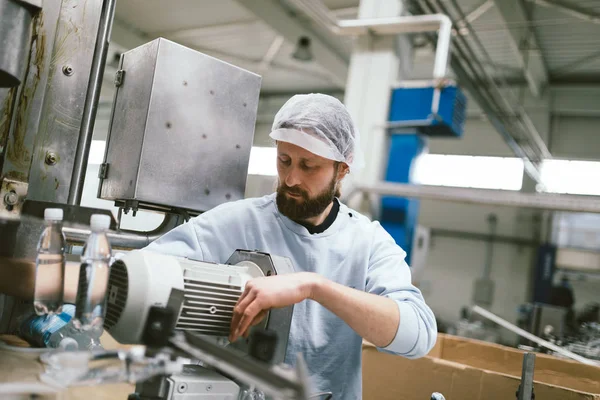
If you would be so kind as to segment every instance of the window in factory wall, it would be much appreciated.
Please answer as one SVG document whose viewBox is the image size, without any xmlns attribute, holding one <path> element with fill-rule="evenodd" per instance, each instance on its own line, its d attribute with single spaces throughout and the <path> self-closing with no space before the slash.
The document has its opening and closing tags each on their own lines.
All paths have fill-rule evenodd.
<svg viewBox="0 0 600 400">
<path fill-rule="evenodd" d="M 541 179 L 545 187 L 545 192 L 557 193 L 587 195 L 600 195 L 600 166 L 600 162 L 589 161 L 563 160 L 553 159 L 543 161 L 541 168 Z"/>
<path fill-rule="evenodd" d="M 276 160 L 277 158 L 277 149 L 274 147 L 252 147 L 249 161 L 248 174 L 253 175 L 276 176 L 277 172 Z"/>
<path fill-rule="evenodd" d="M 522 160 L 517 158 L 434 154 L 424 154 L 417 158 L 414 168 L 414 181 L 419 184 L 471 188 L 496 189 L 519 191 L 522 187 L 524 168 Z"/>
</svg>

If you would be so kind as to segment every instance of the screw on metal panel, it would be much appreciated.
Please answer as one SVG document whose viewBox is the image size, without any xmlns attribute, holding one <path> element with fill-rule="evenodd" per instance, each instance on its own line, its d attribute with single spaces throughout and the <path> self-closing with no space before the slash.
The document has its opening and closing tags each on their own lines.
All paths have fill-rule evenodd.
<svg viewBox="0 0 600 400">
<path fill-rule="evenodd" d="M 16 192 L 15 191 L 11 191 L 5 194 L 4 200 L 5 204 L 9 206 L 13 206 L 17 204 L 19 199 L 19 198 Z"/>
<path fill-rule="evenodd" d="M 206 391 L 212 391 L 213 387 L 210 383 L 209 385 L 206 386 Z"/>
<path fill-rule="evenodd" d="M 207 187 L 205 190 L 205 195 L 210 195 L 210 191 Z"/>
<path fill-rule="evenodd" d="M 70 65 L 64 65 L 62 69 L 63 74 L 67 76 L 69 76 L 73 75 L 74 71 L 73 67 Z"/>
<path fill-rule="evenodd" d="M 162 326 L 161 322 L 157 321 L 155 321 L 152 325 L 152 329 L 156 331 L 158 331 L 162 330 Z"/>
<path fill-rule="evenodd" d="M 57 155 L 53 152 L 47 152 L 46 155 L 45 160 L 46 164 L 50 165 L 54 165 L 57 163 L 58 159 Z"/>
<path fill-rule="evenodd" d="M 171 122 L 166 122 L 166 128 L 169 129 L 172 127 L 172 126 Z"/>
<path fill-rule="evenodd" d="M 231 196 L 228 192 L 225 196 L 228 201 L 231 197 Z"/>
<path fill-rule="evenodd" d="M 186 383 L 182 383 L 178 385 L 177 390 L 180 393 L 184 393 L 187 389 L 187 385 Z"/>
</svg>

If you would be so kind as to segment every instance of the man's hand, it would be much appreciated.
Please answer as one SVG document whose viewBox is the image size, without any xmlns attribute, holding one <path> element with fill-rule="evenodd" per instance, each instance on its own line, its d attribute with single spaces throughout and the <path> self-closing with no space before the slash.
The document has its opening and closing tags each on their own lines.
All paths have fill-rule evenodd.
<svg viewBox="0 0 600 400">
<path fill-rule="evenodd" d="M 249 328 L 259 323 L 266 315 L 267 311 L 273 308 L 280 308 L 292 305 L 300 302 L 306 299 L 311 298 L 313 289 L 322 277 L 314 273 L 302 272 L 298 273 L 257 278 L 249 281 L 245 286 L 245 290 L 239 299 L 234 309 L 229 340 L 233 342 L 243 335 L 246 336 Z"/>
</svg>

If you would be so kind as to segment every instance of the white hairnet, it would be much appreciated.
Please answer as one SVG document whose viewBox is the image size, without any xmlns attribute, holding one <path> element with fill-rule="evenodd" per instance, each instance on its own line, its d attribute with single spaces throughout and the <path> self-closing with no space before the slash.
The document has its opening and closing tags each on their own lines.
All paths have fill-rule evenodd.
<svg viewBox="0 0 600 400">
<path fill-rule="evenodd" d="M 273 140 L 288 142 L 301 147 L 315 154 L 328 159 L 347 163 L 351 171 L 362 168 L 363 161 L 360 149 L 359 134 L 346 107 L 337 99 L 331 96 L 322 94 L 308 94 L 306 95 L 296 95 L 289 99 L 278 112 L 275 117 L 270 136 Z"/>
</svg>

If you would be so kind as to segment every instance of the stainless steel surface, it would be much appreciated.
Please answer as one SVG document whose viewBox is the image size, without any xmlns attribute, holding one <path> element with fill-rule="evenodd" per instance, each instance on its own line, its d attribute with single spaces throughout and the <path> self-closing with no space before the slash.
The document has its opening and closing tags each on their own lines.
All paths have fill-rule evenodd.
<svg viewBox="0 0 600 400">
<path fill-rule="evenodd" d="M 515 333 L 520 336 L 548 349 L 552 350 L 563 356 L 588 365 L 600 366 L 600 364 L 594 361 L 581 356 L 540 338 L 522 329 L 485 309 L 478 306 L 473 306 L 471 310 L 475 313 Z"/>
<path fill-rule="evenodd" d="M 42 110 L 47 89 L 51 67 L 51 62 L 61 7 L 61 1 L 53 1 L 46 4 L 43 11 L 39 13 L 33 18 L 31 26 L 31 33 L 27 47 L 27 60 L 22 83 L 11 95 L 6 98 L 0 125 L 0 137 L 4 138 L 6 144 L 3 155 L 1 170 L 3 176 L 24 182 L 28 182 L 36 137 L 42 119 Z M 10 108 L 6 106 L 10 103 Z"/>
<path fill-rule="evenodd" d="M 122 55 L 120 69 L 125 71 L 123 82 L 117 89 L 105 159 L 108 165 L 107 178 L 101 180 L 100 196 L 105 199 L 138 201 L 141 209 L 146 203 L 203 212 L 223 202 L 243 199 L 250 151 L 252 143 L 261 80 L 259 76 L 164 39 L 160 38 Z"/>
<path fill-rule="evenodd" d="M 0 53 L 0 87 L 14 87 L 20 84 L 24 71 L 27 60 L 31 24 L 33 15 L 39 11 L 39 7 L 34 6 L 25 2 L 14 0 L 0 0 L 0 49 L 3 49 Z"/>
<path fill-rule="evenodd" d="M 581 196 L 541 193 L 530 193 L 483 189 L 460 188 L 440 186 L 420 185 L 382 182 L 371 185 L 359 185 L 346 197 L 349 199 L 361 192 L 380 195 L 437 200 L 471 204 L 491 205 L 549 210 L 600 213 L 600 202 L 596 196 Z"/>
<path fill-rule="evenodd" d="M 309 376 L 300 354 L 297 363 L 298 371 L 275 368 L 269 368 L 265 365 L 245 357 L 238 352 L 223 348 L 187 330 L 183 335 L 179 334 L 174 336 L 170 341 L 171 346 L 178 350 L 187 354 L 194 359 L 201 361 L 205 366 L 213 368 L 218 372 L 249 385 L 253 385 L 266 394 L 277 399 L 287 399 L 308 400 L 308 384 L 302 377 Z"/>
<path fill-rule="evenodd" d="M 214 371 L 202 367 L 197 365 L 185 365 L 183 373 L 165 377 L 159 376 L 147 381 L 141 382 L 136 384 L 136 391 L 140 396 L 142 400 L 186 400 L 192 398 L 196 400 L 206 399 L 206 400 L 219 398 L 228 399 L 238 399 L 240 388 L 235 382 Z"/>
<path fill-rule="evenodd" d="M 523 358 L 523 362 L 521 380 L 517 396 L 517 400 L 534 400 L 533 392 L 535 359 L 535 353 L 525 353 Z"/>
<path fill-rule="evenodd" d="M 68 204 L 79 205 L 81 201 L 87 167 L 89 152 L 92 140 L 93 131 L 100 94 L 103 75 L 108 51 L 110 34 L 115 12 L 116 0 L 104 0 L 102 6 L 98 31 L 97 33 L 90 74 L 77 146 L 69 190 L 68 199 Z M 70 70 L 72 75 L 72 66 L 65 66 L 66 75 L 70 76 L 69 72 Z"/>
<path fill-rule="evenodd" d="M 108 231 L 107 236 L 113 249 L 139 249 L 145 247 L 158 238 L 180 224 L 179 217 L 172 214 L 166 214 L 165 218 L 159 227 L 152 231 L 146 232 L 141 232 L 124 230 L 116 231 Z M 63 229 L 67 242 L 71 244 L 84 244 L 91 231 L 87 228 L 78 228 L 66 226 Z"/>
<path fill-rule="evenodd" d="M 89 82 L 96 39 L 100 24 L 100 17 L 103 4 L 103 0 L 89 0 L 85 2 L 77 2 L 77 6 L 71 1 L 45 1 L 42 14 L 46 18 L 53 7 L 57 7 L 58 26 L 54 34 L 46 36 L 46 41 L 55 44 L 51 50 L 44 55 L 44 72 L 49 73 L 47 82 L 40 83 L 40 88 L 43 93 L 43 104 L 39 126 L 29 118 L 25 118 L 27 131 L 37 135 L 30 162 L 27 166 L 30 187 L 27 199 L 63 203 L 67 202 L 75 160 L 75 146 L 77 145 L 84 115 L 84 106 Z M 46 163 L 46 154 L 50 152 L 56 154 L 56 162 L 53 166 Z M 63 67 L 71 67 L 71 76 L 63 72 Z"/>
</svg>

